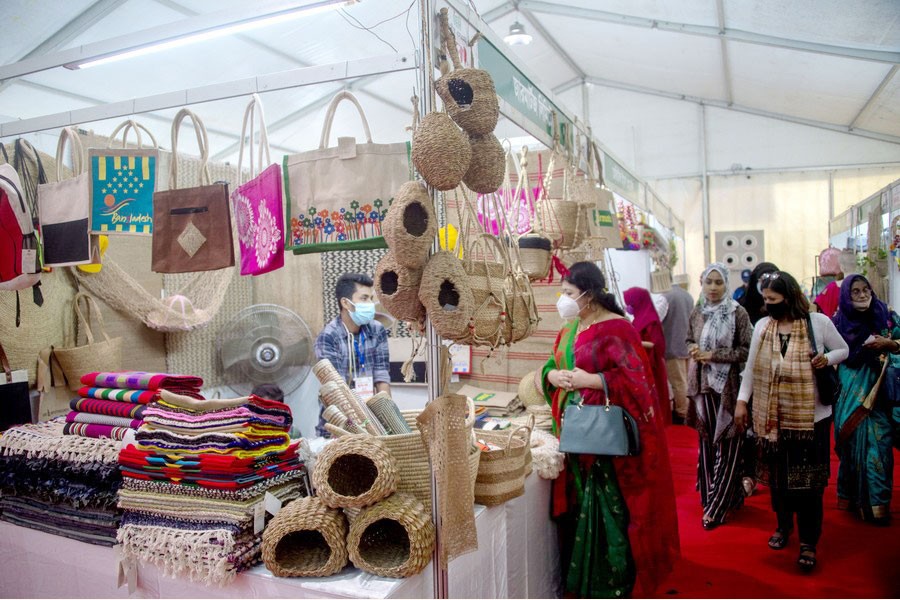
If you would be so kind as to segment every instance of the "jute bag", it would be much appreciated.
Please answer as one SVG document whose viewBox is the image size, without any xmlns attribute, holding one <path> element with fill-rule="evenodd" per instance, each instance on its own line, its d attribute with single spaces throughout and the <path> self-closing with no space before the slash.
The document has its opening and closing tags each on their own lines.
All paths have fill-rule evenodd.
<svg viewBox="0 0 900 600">
<path fill-rule="evenodd" d="M 78 132 L 73 127 L 65 127 L 60 133 L 56 153 L 57 182 L 43 184 L 38 186 L 38 209 L 44 253 L 44 266 L 68 266 L 88 263 L 92 261 L 90 231 L 90 177 L 85 168 L 84 151 Z M 63 164 L 66 140 L 70 142 L 72 155 L 73 177 L 69 179 L 64 179 Z"/>
<path fill-rule="evenodd" d="M 5 352 L 0 343 L 0 367 L 3 371 L 0 375 L 0 432 L 14 426 L 32 422 L 32 413 L 30 403 L 28 376 L 27 371 L 22 370 L 12 371 Z"/>
<path fill-rule="evenodd" d="M 588 209 L 587 215 L 588 235 L 593 245 L 603 248 L 620 248 L 622 244 L 615 204 L 614 195 L 605 186 L 603 175 L 603 167 L 600 157 L 599 150 L 594 142 L 589 145 L 590 152 L 588 161 L 589 175 L 593 180 L 594 176 L 592 165 L 596 163 L 597 169 L 596 180 L 592 190 L 594 197 L 592 204 Z"/>
<path fill-rule="evenodd" d="M 88 153 L 91 176 L 90 199 L 91 203 L 90 232 L 100 234 L 126 234 L 149 235 L 154 233 L 153 213 L 154 193 L 156 189 L 158 156 L 158 144 L 150 131 L 132 119 L 118 125 L 110 136 L 106 149 L 90 149 Z M 129 148 L 127 142 L 128 134 L 133 130 L 136 135 L 138 148 Z M 148 135 L 153 146 L 143 148 L 142 131 Z M 122 133 L 122 148 L 112 148 L 113 141 Z"/>
<path fill-rule="evenodd" d="M 284 214 L 282 202 L 282 183 L 280 166 L 271 162 L 266 128 L 261 100 L 255 93 L 245 111 L 242 128 L 238 165 L 238 179 L 243 180 L 243 151 L 249 123 L 249 164 L 250 180 L 239 185 L 231 196 L 239 241 L 241 275 L 259 275 L 276 270 L 284 266 Z M 256 114 L 259 120 L 258 162 L 254 163 L 253 149 L 254 125 Z M 264 163 L 271 165 L 263 170 Z M 256 165 L 262 171 L 257 174 Z"/>
<path fill-rule="evenodd" d="M 70 410 L 70 402 L 72 395 L 68 388 L 67 382 L 61 366 L 52 346 L 41 350 L 38 356 L 37 379 L 36 388 L 40 395 L 38 414 L 38 423 L 67 414 Z"/>
<path fill-rule="evenodd" d="M 530 443 L 530 430 L 522 425 L 511 431 L 497 449 L 483 451 L 475 486 L 475 502 L 488 506 L 495 506 L 524 494 L 526 448 Z"/>
<path fill-rule="evenodd" d="M 235 263 L 228 190 L 226 183 L 210 184 L 208 165 L 208 140 L 205 127 L 198 117 L 188 109 L 182 109 L 176 115 L 172 125 L 172 156 L 170 162 L 168 190 L 157 192 L 153 195 L 153 216 L 155 228 L 152 245 L 152 271 L 160 273 L 175 273 L 208 271 L 232 267 Z M 178 134 L 182 121 L 188 117 L 193 123 L 201 158 L 198 187 L 177 189 L 177 156 Z"/>
<path fill-rule="evenodd" d="M 284 188 L 288 204 L 291 232 L 286 248 L 298 254 L 332 251 L 382 248 L 386 246 L 381 229 L 394 193 L 412 177 L 409 143 L 377 144 L 373 142 L 366 117 L 358 101 L 350 92 L 342 91 L 335 96 L 328 108 L 318 149 L 284 157 Z M 365 131 L 366 143 L 358 145 L 353 137 L 341 137 L 333 148 L 327 146 L 336 109 L 343 100 L 350 101 L 358 110 Z"/>
<path fill-rule="evenodd" d="M 110 338 L 106 331 L 102 315 L 97 304 L 92 297 L 84 293 L 77 293 L 74 299 L 73 304 L 78 326 L 83 329 L 87 341 L 86 345 L 67 348 L 58 348 L 54 352 L 66 379 L 70 390 L 77 391 L 81 386 L 80 379 L 82 375 L 91 372 L 109 372 L 122 370 L 122 352 L 123 338 Z M 104 339 L 96 343 L 91 323 L 94 317 L 95 323 Z M 84 313 L 81 307 L 82 300 L 84 304 Z"/>
</svg>

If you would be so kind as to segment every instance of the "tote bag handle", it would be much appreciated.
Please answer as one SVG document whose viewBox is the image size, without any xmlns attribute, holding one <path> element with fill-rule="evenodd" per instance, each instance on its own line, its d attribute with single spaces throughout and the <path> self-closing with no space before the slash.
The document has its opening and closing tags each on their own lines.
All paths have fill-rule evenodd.
<svg viewBox="0 0 900 600">
<path fill-rule="evenodd" d="M 56 151 L 57 173 L 57 181 L 63 181 L 63 166 L 66 142 L 70 142 L 72 158 L 72 167 L 73 177 L 77 177 L 85 172 L 84 148 L 81 138 L 74 127 L 64 127 L 61 131 L 59 137 Z"/>
<path fill-rule="evenodd" d="M 208 138 L 206 129 L 199 117 L 187 108 L 183 108 L 176 115 L 173 121 L 171 131 L 172 154 L 169 171 L 169 190 L 177 189 L 177 151 L 179 130 L 182 123 L 186 117 L 192 121 L 200 153 L 201 162 L 198 182 L 199 186 L 209 185 L 211 181 L 208 164 Z"/>
<path fill-rule="evenodd" d="M 158 143 L 152 133 L 143 125 L 133 120 L 129 119 L 119 124 L 113 131 L 108 139 L 107 148 L 112 148 L 112 144 L 120 133 L 122 134 L 121 144 L 122 148 L 126 148 L 128 135 L 132 131 L 134 131 L 137 139 L 137 145 L 139 149 L 144 147 L 141 131 L 147 134 L 153 145 L 146 147 L 152 149 L 158 148 Z"/>
<path fill-rule="evenodd" d="M 91 320 L 96 316 L 96 322 L 99 327 L 99 331 L 107 342 L 112 341 L 106 332 L 105 325 L 102 315 L 94 299 L 90 295 L 80 292 L 74 297 L 74 306 L 77 319 L 79 323 L 84 325 L 88 345 L 94 344 L 94 336 L 91 327 Z M 87 316 L 82 312 L 80 304 L 83 299 L 85 306 L 85 312 Z"/>
<path fill-rule="evenodd" d="M 271 164 L 270 151 L 265 120 L 263 105 L 259 95 L 254 93 L 245 110 L 242 126 L 238 163 L 238 181 L 243 184 L 243 172 L 242 168 L 243 162 L 245 138 L 247 138 L 249 125 L 248 153 L 249 157 L 249 179 L 253 179 L 258 173 L 264 169 L 264 165 Z M 258 154 L 257 158 L 258 172 L 255 167 L 253 147 L 254 141 L 254 125 L 256 121 L 258 116 L 259 128 Z"/>
<path fill-rule="evenodd" d="M 368 122 L 362 107 L 356 97 L 348 91 L 340 91 L 332 100 L 327 111 L 320 141 L 319 149 L 326 149 L 336 110 L 341 101 L 346 100 L 351 101 L 358 111 L 364 128 L 367 143 L 371 144 L 373 142 Z"/>
</svg>

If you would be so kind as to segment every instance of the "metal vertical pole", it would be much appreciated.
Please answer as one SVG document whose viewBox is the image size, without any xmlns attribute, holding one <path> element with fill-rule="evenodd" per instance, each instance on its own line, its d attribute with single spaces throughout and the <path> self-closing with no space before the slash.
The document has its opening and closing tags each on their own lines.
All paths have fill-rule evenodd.
<svg viewBox="0 0 900 600">
<path fill-rule="evenodd" d="M 699 126 L 700 140 L 701 173 L 702 181 L 702 194 L 701 205 L 703 228 L 704 256 L 704 264 L 711 264 L 711 242 L 710 219 L 710 205 L 708 183 L 708 170 L 706 135 L 706 120 L 705 105 L 700 104 L 700 122 Z"/>
<path fill-rule="evenodd" d="M 434 0 L 420 0 L 421 48 L 421 65 L 419 85 L 420 93 L 420 105 L 422 114 L 426 115 L 435 109 L 432 100 L 433 95 L 432 82 L 434 71 L 434 63 L 436 56 L 433 45 L 433 27 L 435 16 Z M 440 599 L 449 598 L 449 590 L 448 571 L 441 566 L 442 533 L 439 512 L 439 502 L 438 485 L 432 470 L 432 515 L 436 528 L 436 539 L 432 557 L 433 597 Z M 428 392 L 428 403 L 433 402 L 441 393 L 441 339 L 433 327 L 431 321 L 427 318 L 426 323 L 427 349 L 426 358 L 426 376 Z M 439 192 L 429 187 L 435 206 L 439 206 Z M 432 251 L 439 251 L 439 243 L 435 241 Z M 442 216 L 444 211 L 438 211 Z"/>
</svg>

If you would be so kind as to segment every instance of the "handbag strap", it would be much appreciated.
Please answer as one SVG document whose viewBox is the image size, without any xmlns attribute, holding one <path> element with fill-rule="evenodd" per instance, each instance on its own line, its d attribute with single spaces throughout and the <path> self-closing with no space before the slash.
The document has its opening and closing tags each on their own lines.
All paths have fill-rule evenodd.
<svg viewBox="0 0 900 600">
<path fill-rule="evenodd" d="M 107 148 L 112 148 L 112 144 L 120 133 L 122 134 L 121 144 L 122 148 L 126 148 L 128 135 L 131 131 L 135 132 L 138 148 L 144 148 L 143 144 L 142 131 L 147 134 L 153 145 L 146 148 L 155 149 L 159 147 L 156 139 L 150 131 L 143 125 L 131 119 L 129 119 L 119 124 L 108 137 Z"/>
<path fill-rule="evenodd" d="M 12 373 L 8 359 L 6 354 L 3 348 L 2 343 L 0 343 L 0 365 L 1 365 L 6 378 L 6 383 L 12 383 Z"/>
<path fill-rule="evenodd" d="M 513 437 L 515 437 L 517 433 L 523 430 L 527 431 L 530 439 L 531 430 L 527 426 L 521 425 L 511 430 L 507 439 L 506 446 L 504 450 L 504 455 L 508 455 L 511 448 L 511 444 Z"/>
<path fill-rule="evenodd" d="M 810 315 L 808 313 L 806 317 L 807 326 L 807 330 L 811 351 L 818 355 L 818 350 L 814 333 Z"/>
<path fill-rule="evenodd" d="M 182 123 L 186 117 L 192 121 L 200 153 L 201 162 L 198 179 L 198 186 L 209 185 L 211 180 L 208 164 L 209 152 L 208 136 L 205 126 L 198 116 L 187 108 L 183 108 L 176 115 L 173 121 L 171 131 L 172 154 L 169 171 L 169 190 L 177 189 L 177 175 L 178 155 L 177 151 L 179 130 Z"/>
<path fill-rule="evenodd" d="M 337 108 L 341 101 L 346 100 L 350 101 L 357 109 L 361 119 L 364 129 L 367 143 L 373 143 L 370 127 L 362 107 L 357 98 L 349 91 L 344 90 L 335 95 L 330 104 L 327 111 L 320 140 L 320 149 L 327 149 L 327 144 L 330 137 L 332 126 Z"/>
<path fill-rule="evenodd" d="M 255 168 L 253 147 L 254 141 L 254 124 L 258 120 L 259 124 L 258 159 L 257 163 L 260 172 L 266 165 L 271 164 L 270 147 L 268 139 L 263 106 L 261 99 L 258 94 L 254 93 L 244 112 L 242 127 L 238 160 L 238 174 L 239 182 L 243 183 L 243 172 L 242 168 L 245 138 L 247 138 L 249 125 L 248 151 L 249 159 L 249 179 L 253 179 L 259 173 Z"/>
<path fill-rule="evenodd" d="M 85 172 L 84 150 L 81 138 L 74 127 L 65 127 L 61 130 L 56 150 L 57 174 L 57 181 L 63 181 L 63 167 L 66 141 L 69 141 L 71 147 L 72 161 L 72 169 L 73 177 L 77 177 Z"/>
<path fill-rule="evenodd" d="M 40 155 L 33 145 L 24 138 L 19 138 L 15 140 L 13 161 L 15 170 L 19 173 L 22 191 L 29 205 L 32 217 L 37 215 L 37 186 L 48 182 Z M 32 158 L 37 172 L 32 175 L 32 167 L 28 161 Z"/>
<path fill-rule="evenodd" d="M 101 333 L 106 341 L 110 342 L 111 340 L 106 331 L 102 315 L 96 302 L 93 297 L 83 292 L 78 292 L 74 299 L 74 307 L 78 322 L 84 325 L 86 337 L 89 345 L 94 343 L 94 337 L 90 323 L 92 318 L 95 317 Z M 86 309 L 87 317 L 82 312 L 80 303 L 84 299 Z"/>
</svg>

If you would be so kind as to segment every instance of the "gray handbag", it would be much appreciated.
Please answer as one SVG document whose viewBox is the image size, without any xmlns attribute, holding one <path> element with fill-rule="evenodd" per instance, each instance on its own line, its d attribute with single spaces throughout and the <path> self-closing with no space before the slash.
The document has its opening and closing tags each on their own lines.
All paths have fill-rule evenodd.
<svg viewBox="0 0 900 600">
<path fill-rule="evenodd" d="M 640 440 L 637 422 L 624 408 L 610 404 L 605 377 L 600 373 L 604 394 L 606 401 L 605 405 L 584 405 L 580 396 L 577 403 L 569 405 L 565 410 L 559 447 L 560 452 L 576 454 L 589 454 L 605 456 L 637 456 L 640 452 Z"/>
</svg>

